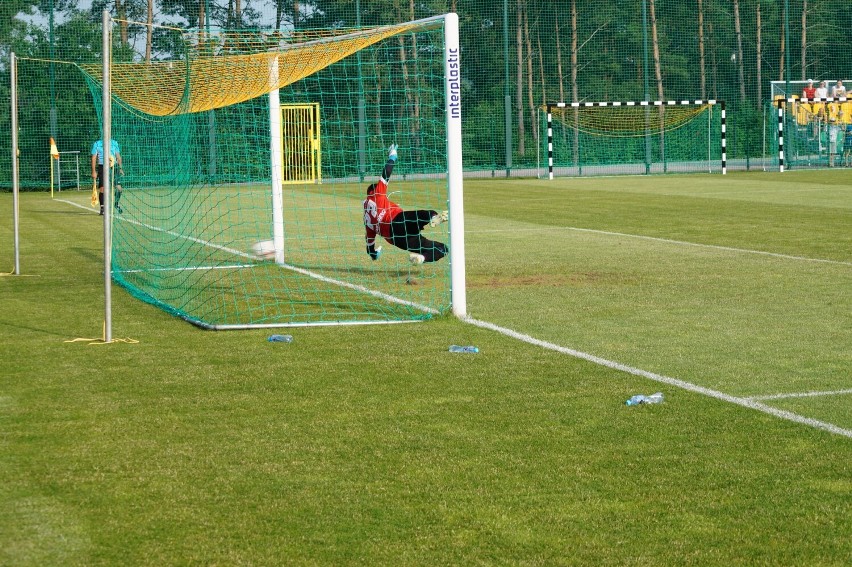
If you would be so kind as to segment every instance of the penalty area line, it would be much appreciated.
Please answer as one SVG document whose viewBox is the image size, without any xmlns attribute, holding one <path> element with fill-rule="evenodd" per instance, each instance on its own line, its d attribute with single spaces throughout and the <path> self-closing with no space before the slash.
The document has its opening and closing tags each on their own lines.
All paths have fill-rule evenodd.
<svg viewBox="0 0 852 567">
<path fill-rule="evenodd" d="M 590 354 L 538 339 L 528 335 L 499 326 L 495 324 L 467 317 L 461 320 L 475 326 L 496 332 L 532 345 L 551 350 L 609 368 L 703 395 L 771 415 L 777 418 L 808 426 L 852 439 L 852 430 L 842 428 L 836 425 L 810 418 L 791 412 L 772 407 L 762 403 L 753 398 L 746 398 L 734 396 L 675 378 L 662 375 L 623 364 Z"/>
</svg>

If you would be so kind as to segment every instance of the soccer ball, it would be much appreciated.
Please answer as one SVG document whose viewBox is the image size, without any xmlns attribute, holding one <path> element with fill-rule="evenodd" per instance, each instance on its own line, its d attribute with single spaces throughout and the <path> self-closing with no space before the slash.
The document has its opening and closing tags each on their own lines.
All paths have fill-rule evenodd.
<svg viewBox="0 0 852 567">
<path fill-rule="evenodd" d="M 254 243 L 252 246 L 252 255 L 257 259 L 266 261 L 275 259 L 275 248 L 273 240 L 264 240 Z"/>
</svg>

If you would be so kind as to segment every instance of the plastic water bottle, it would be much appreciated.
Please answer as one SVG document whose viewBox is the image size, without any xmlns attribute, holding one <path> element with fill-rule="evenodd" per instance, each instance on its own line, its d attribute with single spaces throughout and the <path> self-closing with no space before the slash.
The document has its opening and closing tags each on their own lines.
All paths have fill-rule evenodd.
<svg viewBox="0 0 852 567">
<path fill-rule="evenodd" d="M 650 404 L 658 404 L 663 402 L 664 398 L 663 394 L 660 392 L 647 396 L 645 395 L 634 395 L 624 403 L 629 406 L 637 405 Z"/>
<path fill-rule="evenodd" d="M 268 342 L 276 342 L 291 343 L 293 340 L 293 336 L 289 335 L 273 334 L 268 337 Z"/>
<path fill-rule="evenodd" d="M 479 349 L 474 346 L 467 346 L 451 345 L 449 348 L 449 352 L 460 353 L 478 353 Z"/>
</svg>

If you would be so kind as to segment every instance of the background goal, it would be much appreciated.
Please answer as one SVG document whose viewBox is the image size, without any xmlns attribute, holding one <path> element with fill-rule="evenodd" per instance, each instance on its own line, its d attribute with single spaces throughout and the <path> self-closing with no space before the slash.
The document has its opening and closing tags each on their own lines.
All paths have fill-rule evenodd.
<svg viewBox="0 0 852 567">
<path fill-rule="evenodd" d="M 585 175 L 640 174 L 675 172 L 726 172 L 725 101 L 710 100 L 680 101 L 653 101 L 561 102 L 545 104 L 547 175 L 550 179 L 557 175 L 580 176 Z"/>
</svg>

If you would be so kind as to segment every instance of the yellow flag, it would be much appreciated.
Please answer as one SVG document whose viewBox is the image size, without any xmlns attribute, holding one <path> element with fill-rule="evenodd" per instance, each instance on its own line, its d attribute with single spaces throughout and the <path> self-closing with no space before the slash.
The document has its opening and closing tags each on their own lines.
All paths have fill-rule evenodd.
<svg viewBox="0 0 852 567">
<path fill-rule="evenodd" d="M 98 207 L 99 203 L 97 184 L 97 182 L 93 180 L 91 199 L 91 206 L 94 207 Z"/>
<path fill-rule="evenodd" d="M 50 137 L 50 149 L 51 157 L 58 160 L 60 156 L 59 157 L 59 152 L 56 145 L 54 138 Z"/>
</svg>

